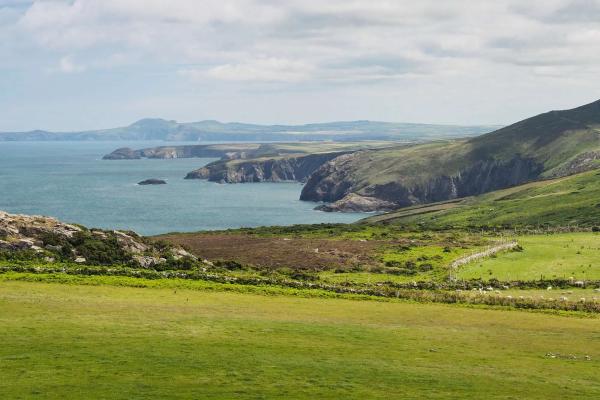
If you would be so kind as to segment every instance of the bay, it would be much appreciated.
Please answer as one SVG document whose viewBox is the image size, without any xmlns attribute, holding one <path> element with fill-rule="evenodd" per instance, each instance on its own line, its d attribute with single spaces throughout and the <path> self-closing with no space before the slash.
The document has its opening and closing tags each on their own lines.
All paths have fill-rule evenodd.
<svg viewBox="0 0 600 400">
<path fill-rule="evenodd" d="M 170 232 L 180 232 L 274 225 L 289 225 L 302 223 L 353 222 L 367 215 L 360 213 L 327 213 L 313 210 L 316 203 L 298 201 L 302 185 L 298 183 L 270 183 L 220 184 L 198 180 L 183 180 L 186 173 L 215 159 L 129 160 L 101 160 L 102 156 L 119 147 L 143 148 L 164 145 L 180 145 L 186 143 L 148 142 L 0 142 L 0 209 L 8 212 L 52 216 L 68 222 L 106 229 L 125 229 L 148 235 Z M 149 178 L 165 179 L 168 185 L 140 186 L 136 183 Z"/>
</svg>

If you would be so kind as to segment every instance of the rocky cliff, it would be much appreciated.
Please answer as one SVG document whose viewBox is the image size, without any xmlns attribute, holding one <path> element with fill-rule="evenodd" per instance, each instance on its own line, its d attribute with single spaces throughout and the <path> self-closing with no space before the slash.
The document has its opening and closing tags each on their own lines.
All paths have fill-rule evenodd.
<svg viewBox="0 0 600 400">
<path fill-rule="evenodd" d="M 332 153 L 328 153 L 253 159 L 247 160 L 222 160 L 211 163 L 201 168 L 187 174 L 186 179 L 207 179 L 214 182 L 227 183 L 268 182 L 293 181 L 303 182 L 316 170 L 325 163 L 341 155 L 346 154 L 343 152 L 336 152 Z"/>
<path fill-rule="evenodd" d="M 424 144 L 402 148 L 360 151 L 337 158 L 326 163 L 311 175 L 301 193 L 301 200 L 330 202 L 318 208 L 328 211 L 375 211 L 441 201 L 484 193 L 521 184 L 534 180 L 568 175 L 600 167 L 600 100 L 571 110 L 553 111 L 536 116 L 473 139 Z"/>
<path fill-rule="evenodd" d="M 258 149 L 260 145 L 251 143 L 245 144 L 194 145 L 172 146 L 164 146 L 135 150 L 128 148 L 120 148 L 104 156 L 103 159 L 108 160 L 139 159 L 143 158 L 160 159 L 189 158 L 236 158 L 243 157 L 244 153 Z"/>
<path fill-rule="evenodd" d="M 354 166 L 364 162 L 364 158 L 369 156 L 368 151 L 340 157 L 325 164 L 311 175 L 301 193 L 301 200 L 331 202 L 318 208 L 325 211 L 384 211 L 419 204 L 429 203 L 474 195 L 523 183 L 538 178 L 543 170 L 543 166 L 533 160 L 516 157 L 507 161 L 484 160 L 476 162 L 455 172 L 436 174 L 418 179 L 399 175 L 396 179 L 386 182 L 370 184 L 356 179 Z"/>
</svg>

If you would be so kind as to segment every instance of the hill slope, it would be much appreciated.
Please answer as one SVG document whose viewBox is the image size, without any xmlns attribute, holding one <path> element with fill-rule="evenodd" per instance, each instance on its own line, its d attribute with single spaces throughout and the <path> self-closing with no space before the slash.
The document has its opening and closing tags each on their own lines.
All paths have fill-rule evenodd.
<svg viewBox="0 0 600 400">
<path fill-rule="evenodd" d="M 600 171 L 589 171 L 567 177 L 538 181 L 473 197 L 406 208 L 393 212 L 368 218 L 364 222 L 402 225 L 429 229 L 446 228 L 523 227 L 564 227 L 568 226 L 589 227 L 600 226 Z"/>
<path fill-rule="evenodd" d="M 411 147 L 364 151 L 338 158 L 325 164 L 310 177 L 301 195 L 301 200 L 336 202 L 322 208 L 331 211 L 355 210 L 358 203 L 368 204 L 363 210 L 368 211 L 403 207 L 475 195 L 520 184 L 538 179 L 565 176 L 595 168 L 600 158 L 600 100 L 590 104 L 570 110 L 549 112 L 525 120 L 476 138 L 424 144 Z"/>
</svg>

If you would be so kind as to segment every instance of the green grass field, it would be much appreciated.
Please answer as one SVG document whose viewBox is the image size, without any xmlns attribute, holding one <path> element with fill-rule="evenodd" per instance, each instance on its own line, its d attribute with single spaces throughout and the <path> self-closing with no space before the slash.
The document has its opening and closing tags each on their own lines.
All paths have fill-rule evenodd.
<svg viewBox="0 0 600 400">
<path fill-rule="evenodd" d="M 600 390 L 597 371 L 600 366 L 600 319 L 546 314 L 400 302 L 378 302 L 183 290 L 73 285 L 2 281 L 0 285 L 0 331 L 3 339 L 0 348 L 0 395 L 3 399 L 100 398 L 120 399 L 143 398 L 358 398 L 413 398 L 562 399 L 599 398 Z M 552 359 L 547 353 L 561 354 Z"/>
<path fill-rule="evenodd" d="M 567 234 L 539 235 L 523 236 L 516 238 L 524 250 L 520 252 L 506 252 L 500 253 L 494 258 L 489 258 L 471 263 L 460 268 L 457 276 L 462 279 L 477 278 L 489 279 L 494 278 L 504 281 L 511 280 L 533 280 L 543 278 L 547 279 L 572 277 L 577 280 L 600 279 L 600 233 L 571 233 Z"/>
</svg>

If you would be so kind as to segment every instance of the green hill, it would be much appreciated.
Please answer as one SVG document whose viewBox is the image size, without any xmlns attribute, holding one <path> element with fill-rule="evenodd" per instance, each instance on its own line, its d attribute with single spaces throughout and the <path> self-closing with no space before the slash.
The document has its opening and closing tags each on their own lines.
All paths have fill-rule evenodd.
<svg viewBox="0 0 600 400">
<path fill-rule="evenodd" d="M 300 197 L 304 200 L 336 202 L 327 209 L 344 211 L 356 208 L 357 199 L 368 199 L 368 206 L 363 211 L 391 209 L 476 195 L 540 179 L 564 176 L 596 168 L 600 157 L 600 100 L 590 104 L 570 110 L 548 112 L 476 138 L 360 152 L 335 159 L 318 169 L 308 181 Z"/>
<path fill-rule="evenodd" d="M 377 223 L 386 223 L 428 228 L 437 228 L 500 227 L 504 226 L 517 227 L 563 227 L 567 226 L 590 227 L 600 226 L 600 171 L 589 171 L 567 177 L 538 181 L 473 197 L 406 208 L 397 211 L 368 218 L 363 221 Z"/>
</svg>

